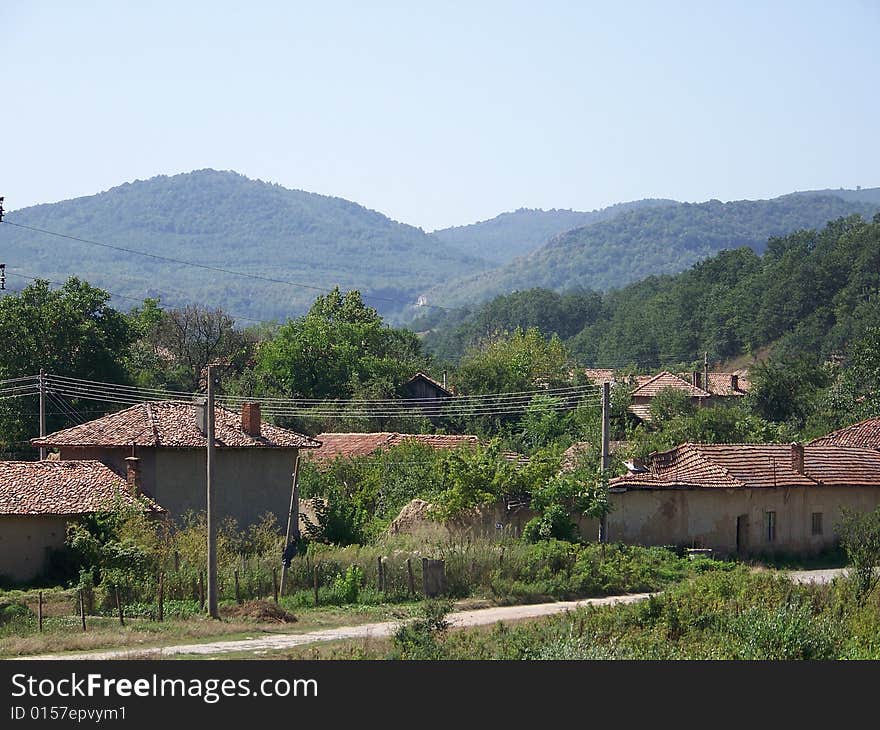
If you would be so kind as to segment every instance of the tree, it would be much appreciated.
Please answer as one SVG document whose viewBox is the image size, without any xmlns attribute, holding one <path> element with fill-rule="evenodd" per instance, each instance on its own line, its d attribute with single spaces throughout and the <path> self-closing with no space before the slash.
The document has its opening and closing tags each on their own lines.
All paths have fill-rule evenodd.
<svg viewBox="0 0 880 730">
<path fill-rule="evenodd" d="M 256 361 L 257 376 L 268 390 L 299 398 L 340 399 L 356 396 L 393 397 L 404 382 L 416 372 L 427 367 L 427 358 L 422 354 L 421 345 L 415 333 L 386 326 L 375 310 L 363 304 L 359 291 L 353 290 L 343 295 L 338 287 L 326 295 L 319 296 L 305 316 L 287 321 L 272 340 L 262 344 L 258 351 Z"/>
<path fill-rule="evenodd" d="M 132 349 L 131 365 L 142 385 L 168 385 L 178 389 L 198 391 L 203 370 L 208 363 L 223 362 L 234 373 L 240 374 L 246 367 L 253 354 L 255 340 L 245 332 L 236 329 L 234 319 L 222 310 L 190 305 L 165 311 L 159 308 L 158 300 L 148 298 L 142 307 L 133 311 L 131 316 L 133 324 L 142 337 Z"/>
<path fill-rule="evenodd" d="M 566 348 L 558 337 L 545 338 L 536 327 L 526 330 L 518 329 L 508 336 L 499 337 L 469 351 L 462 360 L 456 375 L 457 386 L 462 393 L 496 393 L 534 390 L 543 387 L 553 388 L 563 386 L 571 381 L 571 358 Z"/>
<path fill-rule="evenodd" d="M 42 367 L 49 373 L 82 379 L 123 383 L 129 382 L 123 363 L 124 355 L 136 335 L 126 316 L 108 305 L 110 294 L 71 276 L 59 289 L 50 289 L 49 282 L 40 279 L 16 294 L 8 294 L 0 300 L 0 329 L 4 337 L 3 355 L 0 359 L 0 379 L 36 375 Z M 12 442 L 21 442 L 39 433 L 34 403 L 18 399 L 4 402 L 0 411 L 0 439 L 8 445 Z M 66 424 L 50 415 L 49 430 Z"/>
<path fill-rule="evenodd" d="M 844 508 L 841 512 L 841 520 L 836 529 L 840 537 L 840 543 L 845 552 L 852 573 L 851 578 L 854 582 L 860 601 L 864 601 L 880 581 L 880 573 L 876 570 L 880 564 L 880 508 L 866 513 L 852 511 Z"/>
</svg>

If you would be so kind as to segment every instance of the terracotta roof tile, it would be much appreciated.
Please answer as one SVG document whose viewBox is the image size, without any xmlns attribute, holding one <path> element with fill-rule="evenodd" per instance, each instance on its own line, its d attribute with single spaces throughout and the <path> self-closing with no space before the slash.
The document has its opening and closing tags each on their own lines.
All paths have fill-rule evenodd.
<svg viewBox="0 0 880 730">
<path fill-rule="evenodd" d="M 142 403 L 92 421 L 31 440 L 32 445 L 113 447 L 126 446 L 194 448 L 207 446 L 207 439 L 199 429 L 196 418 L 196 405 L 171 401 Z M 241 417 L 238 413 L 215 405 L 215 443 L 219 447 L 319 448 L 321 443 L 303 435 L 261 421 L 261 437 L 250 436 L 242 428 Z"/>
<path fill-rule="evenodd" d="M 723 488 L 813 486 L 818 485 L 880 486 L 880 453 L 869 449 L 809 445 L 804 447 L 804 474 L 797 473 L 792 466 L 792 446 L 776 444 L 696 444 L 686 443 L 666 452 L 652 454 L 646 472 L 623 475 L 610 481 L 612 485 L 636 488 L 668 488 L 683 487 L 706 488 Z"/>
<path fill-rule="evenodd" d="M 350 458 L 372 454 L 381 449 L 399 445 L 408 441 L 424 444 L 432 447 L 449 449 L 464 445 L 476 445 L 480 442 L 477 436 L 469 435 L 413 434 L 391 432 L 377 432 L 375 433 L 322 433 L 315 438 L 322 443 L 322 447 L 307 455 L 311 460 L 319 462 L 328 462 L 338 457 Z"/>
<path fill-rule="evenodd" d="M 98 461 L 84 460 L 46 460 L 36 462 L 0 461 L 0 514 L 11 515 L 35 515 L 39 514 L 66 515 L 85 514 L 112 507 L 117 498 L 125 505 L 141 504 L 131 496 L 125 480 Z M 146 510 L 163 513 L 163 508 L 146 499 Z"/>
<path fill-rule="evenodd" d="M 693 384 L 674 374 L 667 371 L 663 371 L 640 384 L 638 388 L 632 392 L 632 397 L 651 397 L 655 396 L 662 390 L 668 388 L 672 388 L 683 391 L 690 396 L 700 398 L 709 397 L 711 394 L 701 388 L 696 388 Z"/>
<path fill-rule="evenodd" d="M 842 446 L 848 446 L 880 449 L 880 418 L 871 418 L 833 432 L 811 441 L 809 445 Z"/>
</svg>

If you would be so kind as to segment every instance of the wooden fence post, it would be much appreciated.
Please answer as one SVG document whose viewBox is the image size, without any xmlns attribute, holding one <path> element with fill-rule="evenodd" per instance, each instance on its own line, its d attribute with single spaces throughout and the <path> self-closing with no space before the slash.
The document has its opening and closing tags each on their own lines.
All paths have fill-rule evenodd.
<svg viewBox="0 0 880 730">
<path fill-rule="evenodd" d="M 319 586 L 318 569 L 318 565 L 316 564 L 313 570 L 314 595 L 315 601 L 315 606 L 319 606 Z"/>
<path fill-rule="evenodd" d="M 81 588 L 79 591 L 79 604 L 82 630 L 85 632 L 86 631 L 85 608 L 83 591 Z"/>
<path fill-rule="evenodd" d="M 237 604 L 241 603 L 240 591 L 239 578 L 239 572 L 238 569 L 234 570 L 234 583 L 235 599 Z"/>
<path fill-rule="evenodd" d="M 199 574 L 198 585 L 198 594 L 200 606 L 200 611 L 204 610 L 205 606 L 204 576 L 204 572 L 200 570 Z"/>
<path fill-rule="evenodd" d="M 277 567 L 273 567 L 272 573 L 273 577 L 272 579 L 273 585 L 273 595 L 274 601 L 277 605 L 279 598 L 279 591 L 277 571 Z"/>
<path fill-rule="evenodd" d="M 377 556 L 377 590 L 381 592 L 384 591 L 384 577 L 383 562 L 381 556 Z"/>
<path fill-rule="evenodd" d="M 164 620 L 164 572 L 160 571 L 158 578 L 158 621 L 161 622 Z"/>
<path fill-rule="evenodd" d="M 38 619 L 39 631 L 42 632 L 43 630 L 43 595 L 41 590 L 38 594 Z"/>
<path fill-rule="evenodd" d="M 118 585 L 114 585 L 115 599 L 116 604 L 118 612 L 119 621 L 121 626 L 125 626 L 123 612 Z"/>
<path fill-rule="evenodd" d="M 415 590 L 414 577 L 411 558 L 407 558 L 406 563 L 407 567 L 408 579 L 408 583 L 409 595 L 415 595 Z"/>
<path fill-rule="evenodd" d="M 428 577 L 427 575 L 428 571 L 427 567 L 428 563 L 428 559 L 423 557 L 422 560 L 422 581 L 423 593 L 427 598 L 428 592 Z"/>
</svg>

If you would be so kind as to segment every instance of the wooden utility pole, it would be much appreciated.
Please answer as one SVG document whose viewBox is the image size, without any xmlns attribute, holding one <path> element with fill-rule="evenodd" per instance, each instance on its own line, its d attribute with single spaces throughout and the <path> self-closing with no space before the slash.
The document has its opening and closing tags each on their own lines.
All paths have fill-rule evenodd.
<svg viewBox="0 0 880 730">
<path fill-rule="evenodd" d="M 602 388 L 602 413 L 601 436 L 601 468 L 604 475 L 610 467 L 610 382 L 604 382 Z M 604 514 L 600 517 L 599 524 L 599 532 L 598 539 L 600 543 L 605 543 L 607 535 L 607 519 Z"/>
<path fill-rule="evenodd" d="M 45 371 L 41 368 L 39 372 L 39 434 L 41 439 L 46 436 L 46 420 L 45 397 Z M 39 456 L 40 460 L 46 460 L 47 452 L 45 445 L 41 445 L 39 451 Z"/>
<path fill-rule="evenodd" d="M 207 445 L 206 456 L 206 481 L 207 485 L 206 498 L 207 544 L 207 595 L 208 613 L 212 618 L 219 619 L 217 588 L 216 528 L 214 509 L 214 486 L 213 482 L 215 418 L 214 401 L 214 369 L 212 365 L 207 365 L 207 387 L 206 412 L 205 416 Z"/>
<path fill-rule="evenodd" d="M 298 450 L 294 464 L 294 470 L 292 476 L 292 485 L 290 502 L 285 536 L 284 549 L 286 554 L 292 540 L 299 542 L 300 533 L 299 527 L 298 473 L 300 460 Z M 284 559 L 282 565 L 282 570 L 280 586 L 280 595 L 284 595 L 289 564 L 288 560 Z"/>
</svg>

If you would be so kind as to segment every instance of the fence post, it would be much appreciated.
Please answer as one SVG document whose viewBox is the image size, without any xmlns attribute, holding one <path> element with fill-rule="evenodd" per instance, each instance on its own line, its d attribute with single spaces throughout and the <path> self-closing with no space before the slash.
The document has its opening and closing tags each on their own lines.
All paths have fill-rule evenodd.
<svg viewBox="0 0 880 730">
<path fill-rule="evenodd" d="M 234 570 L 234 583 L 235 599 L 237 604 L 241 603 L 240 591 L 239 578 L 239 572 L 238 569 Z"/>
<path fill-rule="evenodd" d="M 277 605 L 279 598 L 279 591 L 277 571 L 277 567 L 273 567 L 273 572 L 272 570 L 273 578 L 273 595 L 274 601 Z"/>
<path fill-rule="evenodd" d="M 81 624 L 83 632 L 87 631 L 86 630 L 85 610 L 83 590 L 81 588 L 79 591 L 79 604 L 81 620 Z"/>
<path fill-rule="evenodd" d="M 316 564 L 313 569 L 313 578 L 314 590 L 315 606 L 319 606 L 319 590 L 318 565 Z"/>
<path fill-rule="evenodd" d="M 114 585 L 115 599 L 116 604 L 118 612 L 119 621 L 121 626 L 125 626 L 123 612 L 118 585 Z"/>
<path fill-rule="evenodd" d="M 422 581 L 423 593 L 427 598 L 428 594 L 428 575 L 427 577 L 428 569 L 427 571 L 428 559 L 424 557 L 422 559 Z"/>
<path fill-rule="evenodd" d="M 410 596 L 415 594 L 414 576 L 412 566 L 411 558 L 407 558 L 406 563 L 407 567 L 408 579 L 408 587 Z"/>
<path fill-rule="evenodd" d="M 200 611 L 203 611 L 205 607 L 204 575 L 203 570 L 199 572 L 198 587 L 198 594 L 200 606 Z"/>
<path fill-rule="evenodd" d="M 160 571 L 158 578 L 158 621 L 161 622 L 164 620 L 164 572 Z"/>
<path fill-rule="evenodd" d="M 38 594 L 38 617 L 39 631 L 42 632 L 43 630 L 43 595 L 41 590 Z"/>
<path fill-rule="evenodd" d="M 381 556 L 377 556 L 377 590 L 381 592 L 384 591 L 384 569 L 382 558 Z"/>
</svg>

